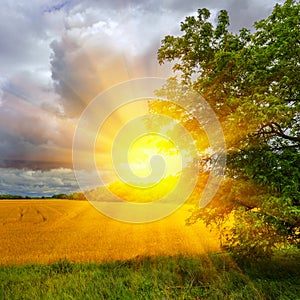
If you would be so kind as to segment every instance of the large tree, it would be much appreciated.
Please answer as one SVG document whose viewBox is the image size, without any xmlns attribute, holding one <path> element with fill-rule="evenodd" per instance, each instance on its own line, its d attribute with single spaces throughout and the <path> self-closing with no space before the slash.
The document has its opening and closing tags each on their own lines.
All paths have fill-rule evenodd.
<svg viewBox="0 0 300 300">
<path fill-rule="evenodd" d="M 229 224 L 226 233 L 228 247 L 240 256 L 257 257 L 271 254 L 274 248 L 288 244 L 300 245 L 300 128 L 300 6 L 298 1 L 288 0 L 283 4 L 275 6 L 269 17 L 254 24 L 254 30 L 242 29 L 237 33 L 229 32 L 229 14 L 224 10 L 220 11 L 216 27 L 210 21 L 210 12 L 206 9 L 199 9 L 197 16 L 189 16 L 181 24 L 181 36 L 165 36 L 158 52 L 158 59 L 161 64 L 167 61 L 173 63 L 173 70 L 178 74 L 177 79 L 172 78 L 159 94 L 169 96 L 174 87 L 175 82 L 194 90 L 201 94 L 215 111 L 222 125 L 227 145 L 227 170 L 224 182 L 214 200 L 204 209 L 196 209 L 188 222 L 203 220 L 209 225 L 217 224 L 220 230 Z M 163 106 L 158 103 L 151 106 L 152 111 L 161 112 Z M 197 114 L 194 103 L 190 103 L 190 113 Z M 173 115 L 177 107 L 170 106 Z M 194 130 L 191 125 L 188 130 Z"/>
</svg>

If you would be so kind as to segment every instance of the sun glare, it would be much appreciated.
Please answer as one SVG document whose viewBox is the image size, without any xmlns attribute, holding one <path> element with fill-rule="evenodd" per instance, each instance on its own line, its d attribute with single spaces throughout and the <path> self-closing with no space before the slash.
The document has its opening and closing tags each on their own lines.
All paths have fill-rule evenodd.
<svg viewBox="0 0 300 300">
<path fill-rule="evenodd" d="M 176 176 L 182 169 L 182 159 L 180 151 L 176 148 L 175 144 L 164 134 L 154 133 L 147 133 L 146 126 L 143 119 L 137 121 L 138 125 L 128 130 L 130 131 L 120 132 L 124 127 L 133 120 L 138 117 L 142 117 L 148 114 L 146 101 L 139 102 L 121 107 L 108 117 L 102 126 L 98 133 L 95 144 L 95 164 L 100 173 L 103 170 L 111 172 L 111 177 L 103 183 L 107 184 L 120 180 L 126 183 L 148 185 L 156 184 L 162 179 L 171 176 Z M 122 135 L 122 142 L 120 142 L 118 153 L 113 155 L 112 150 L 118 134 Z M 145 130 L 145 134 L 139 135 L 134 138 L 134 132 L 136 127 L 143 127 L 142 131 Z M 125 177 L 124 181 L 121 174 L 126 174 L 126 172 L 132 174 Z M 117 168 L 120 172 L 118 174 Z"/>
<path fill-rule="evenodd" d="M 134 142 L 129 150 L 128 157 L 128 162 L 131 169 L 136 175 L 142 178 L 146 178 L 147 177 L 158 168 L 156 168 L 155 163 L 151 164 L 151 158 L 156 156 L 160 156 L 164 159 L 165 163 L 165 168 L 164 177 L 167 177 L 171 175 L 175 175 L 177 173 L 181 170 L 181 162 L 180 155 L 178 150 L 172 142 L 161 136 L 156 134 L 150 134 L 142 137 L 135 141 Z"/>
</svg>

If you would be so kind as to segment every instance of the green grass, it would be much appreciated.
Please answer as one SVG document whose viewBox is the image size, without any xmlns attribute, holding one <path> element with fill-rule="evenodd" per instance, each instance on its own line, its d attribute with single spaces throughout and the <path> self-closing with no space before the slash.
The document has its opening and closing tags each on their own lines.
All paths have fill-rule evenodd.
<svg viewBox="0 0 300 300">
<path fill-rule="evenodd" d="M 35 265 L 0 267 L 0 299 L 131 299 L 248 299 L 300 299 L 300 263 L 299 256 L 288 256 L 283 253 L 270 260 L 246 265 L 242 267 L 237 265 L 227 254 L 220 254 L 208 255 L 196 258 L 176 257 L 140 258 L 127 261 L 110 263 L 94 264 L 73 263 L 62 260 L 56 263 L 48 265 Z"/>
</svg>

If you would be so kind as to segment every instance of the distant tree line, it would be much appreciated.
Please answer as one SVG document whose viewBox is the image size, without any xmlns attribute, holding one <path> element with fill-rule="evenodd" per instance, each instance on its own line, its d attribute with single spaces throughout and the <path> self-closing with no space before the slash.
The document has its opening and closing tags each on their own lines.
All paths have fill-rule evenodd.
<svg viewBox="0 0 300 300">
<path fill-rule="evenodd" d="M 0 194 L 0 199 L 59 199 L 78 200 L 86 200 L 86 198 L 84 194 L 79 192 L 74 192 L 76 193 L 68 194 L 55 194 L 51 196 L 27 196 L 7 194 Z"/>
<path fill-rule="evenodd" d="M 27 196 L 16 195 L 6 194 L 1 194 L 0 197 L 0 199 L 31 199 L 31 197 Z"/>
<path fill-rule="evenodd" d="M 56 199 L 60 199 L 77 200 L 87 200 L 84 194 L 85 193 L 78 192 L 74 192 L 76 193 L 68 194 L 54 194 L 51 198 Z"/>
</svg>

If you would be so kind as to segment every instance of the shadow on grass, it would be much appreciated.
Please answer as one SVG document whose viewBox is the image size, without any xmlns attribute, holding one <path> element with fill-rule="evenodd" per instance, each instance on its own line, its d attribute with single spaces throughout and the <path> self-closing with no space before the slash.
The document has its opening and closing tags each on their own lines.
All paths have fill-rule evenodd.
<svg viewBox="0 0 300 300">
<path fill-rule="evenodd" d="M 182 256 L 170 257 L 138 257 L 132 260 L 103 263 L 73 263 L 64 259 L 48 265 L 33 265 L 0 267 L 0 299 L 135 299 L 299 299 L 300 291 L 300 254 L 280 252 L 273 259 L 241 265 L 236 263 L 229 254 L 210 254 L 197 257 L 186 257 Z"/>
</svg>

